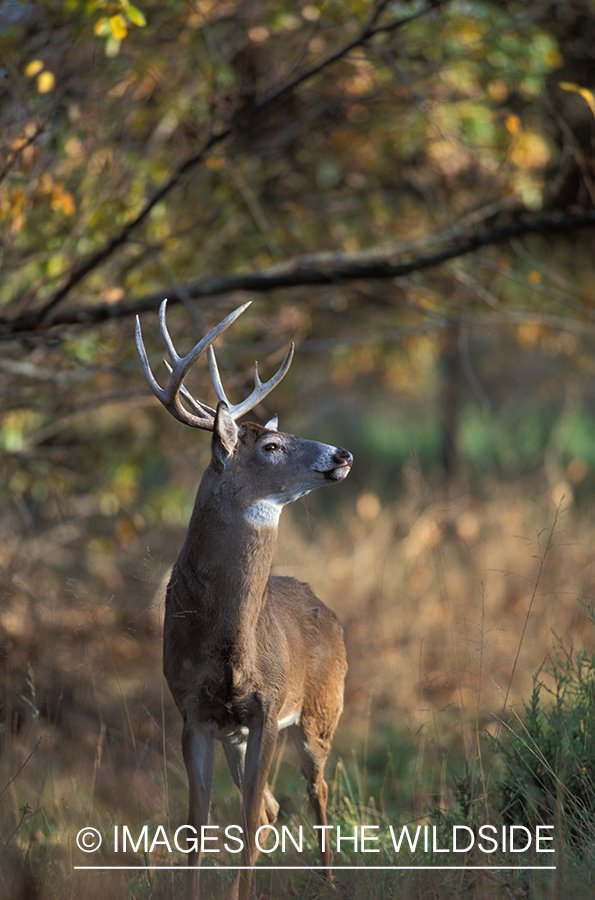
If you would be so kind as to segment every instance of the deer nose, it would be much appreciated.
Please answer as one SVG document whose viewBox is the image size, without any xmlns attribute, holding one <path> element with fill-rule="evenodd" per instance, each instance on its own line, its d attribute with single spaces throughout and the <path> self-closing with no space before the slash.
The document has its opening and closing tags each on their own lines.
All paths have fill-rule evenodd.
<svg viewBox="0 0 595 900">
<path fill-rule="evenodd" d="M 333 455 L 333 461 L 339 465 L 350 466 L 353 464 L 353 457 L 351 453 L 345 449 L 341 448 L 336 448 Z"/>
</svg>

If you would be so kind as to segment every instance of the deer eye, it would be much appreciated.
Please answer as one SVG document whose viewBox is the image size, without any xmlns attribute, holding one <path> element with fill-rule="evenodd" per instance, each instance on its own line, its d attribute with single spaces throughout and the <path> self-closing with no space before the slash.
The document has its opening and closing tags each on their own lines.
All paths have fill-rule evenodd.
<svg viewBox="0 0 595 900">
<path fill-rule="evenodd" d="M 280 449 L 280 445 L 278 442 L 270 441 L 263 445 L 262 449 L 267 453 L 276 451 Z"/>
</svg>

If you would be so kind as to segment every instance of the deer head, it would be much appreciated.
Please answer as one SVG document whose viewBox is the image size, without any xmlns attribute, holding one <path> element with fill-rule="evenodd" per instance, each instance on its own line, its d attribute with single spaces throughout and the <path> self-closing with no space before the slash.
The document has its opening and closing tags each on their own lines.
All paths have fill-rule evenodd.
<svg viewBox="0 0 595 900">
<path fill-rule="evenodd" d="M 254 389 L 245 400 L 235 405 L 230 403 L 223 387 L 213 347 L 214 342 L 251 304 L 246 303 L 231 313 L 214 328 L 184 357 L 178 355 L 166 325 L 166 300 L 160 306 L 160 331 L 170 358 L 164 361 L 170 375 L 167 388 L 160 387 L 152 372 L 144 345 L 139 318 L 136 319 L 136 343 L 145 376 L 155 395 L 175 418 L 187 425 L 212 432 L 212 467 L 218 474 L 234 469 L 234 490 L 236 498 L 240 492 L 248 520 L 261 524 L 277 522 L 283 505 L 303 496 L 318 486 L 342 480 L 348 473 L 352 463 L 351 454 L 347 451 L 279 432 L 276 415 L 263 426 L 250 423 L 238 426 L 235 421 L 251 410 L 267 396 L 287 373 L 293 357 L 294 347 L 292 342 L 279 371 L 263 385 L 258 374 L 258 363 L 254 362 Z M 196 398 L 182 384 L 192 365 L 206 352 L 213 386 L 218 400 L 216 410 Z"/>
</svg>

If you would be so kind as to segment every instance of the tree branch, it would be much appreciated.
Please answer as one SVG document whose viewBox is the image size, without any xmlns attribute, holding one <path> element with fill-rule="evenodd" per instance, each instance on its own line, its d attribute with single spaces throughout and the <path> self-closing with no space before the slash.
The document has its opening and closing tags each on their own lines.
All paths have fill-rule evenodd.
<svg viewBox="0 0 595 900">
<path fill-rule="evenodd" d="M 39 325 L 47 320 L 50 315 L 85 277 L 110 258 L 114 252 L 126 243 L 131 235 L 145 220 L 153 208 L 171 192 L 190 171 L 197 167 L 214 148 L 226 140 L 231 134 L 241 130 L 253 119 L 280 99 L 378 35 L 393 32 L 450 1 L 448 0 L 433 0 L 413 14 L 379 25 L 378 20 L 387 4 L 380 1 L 369 21 L 355 38 L 288 82 L 272 91 L 260 101 L 237 117 L 230 125 L 210 135 L 200 150 L 186 158 L 166 182 L 149 197 L 141 211 L 101 247 L 76 265 L 70 272 L 63 283 L 52 295 L 40 309 L 20 319 L 20 327 L 24 328 L 29 318 L 29 329 L 33 330 L 33 319 Z"/>
<path fill-rule="evenodd" d="M 355 255 L 325 253 L 303 256 L 259 271 L 207 277 L 166 292 L 170 303 L 181 302 L 184 298 L 201 299 L 239 291 L 269 292 L 274 290 L 308 286 L 337 286 L 363 280 L 389 280 L 434 267 L 469 254 L 479 249 L 531 234 L 548 235 L 595 227 L 595 210 L 578 213 L 548 213 L 519 215 L 500 225 L 484 225 L 474 230 L 428 238 L 427 245 L 433 249 L 415 253 L 408 249 L 400 252 L 393 247 L 386 251 L 372 250 Z M 12 321 L 0 320 L 0 340 L 46 331 L 55 326 L 92 325 L 157 309 L 164 297 L 164 290 L 144 296 L 115 303 L 104 303 L 58 312 L 49 322 L 37 321 L 25 317 Z"/>
</svg>

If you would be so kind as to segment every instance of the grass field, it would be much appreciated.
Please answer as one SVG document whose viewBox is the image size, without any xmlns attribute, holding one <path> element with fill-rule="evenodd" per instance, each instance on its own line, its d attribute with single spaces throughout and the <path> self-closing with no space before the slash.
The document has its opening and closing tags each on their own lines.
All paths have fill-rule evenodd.
<svg viewBox="0 0 595 900">
<path fill-rule="evenodd" d="M 335 851 L 336 892 L 322 882 L 317 870 L 257 872 L 256 897 L 426 898 L 569 898 L 594 895 L 593 826 L 583 814 L 578 842 L 562 774 L 555 773 L 553 795 L 531 807 L 540 813 L 516 823 L 532 830 L 541 822 L 553 824 L 555 853 L 512 853 L 499 847 L 487 860 L 488 865 L 523 866 L 519 871 L 427 867 L 486 865 L 486 856 L 475 844 L 468 852 L 448 853 L 453 827 L 511 826 L 501 785 L 509 771 L 499 743 L 513 733 L 538 760 L 540 752 L 524 724 L 536 672 L 547 689 L 556 689 L 550 661 L 572 647 L 593 651 L 595 632 L 587 606 L 595 596 L 593 557 L 595 525 L 586 502 L 579 502 L 572 468 L 505 478 L 494 472 L 482 475 L 481 489 L 434 487 L 411 460 L 401 471 L 401 489 L 386 497 L 364 486 L 354 490 L 330 511 L 314 497 L 283 515 L 275 571 L 305 579 L 338 614 L 345 628 L 349 662 L 345 708 L 329 764 L 331 821 L 345 839 Z M 160 594 L 183 533 L 182 525 L 147 524 L 142 528 L 121 517 L 108 538 L 97 525 L 94 506 L 79 500 L 65 501 L 53 526 L 40 530 L 14 512 L 3 519 L 0 625 L 2 703 L 0 777 L 0 898 L 170 898 L 180 894 L 183 873 L 160 870 L 84 872 L 79 865 L 183 865 L 184 857 L 153 838 L 172 837 L 186 815 L 186 785 L 180 750 L 180 721 L 160 673 Z M 271 778 L 282 809 L 278 826 L 305 840 L 302 854 L 292 846 L 260 857 L 261 865 L 316 866 L 315 838 L 301 778 L 290 746 L 283 749 Z M 223 827 L 238 821 L 239 799 L 223 764 L 217 774 L 213 820 Z M 104 843 L 95 855 L 80 852 L 75 837 L 86 825 L 99 829 Z M 223 869 L 204 874 L 205 896 L 220 896 L 231 874 Z M 114 827 L 127 825 L 138 849 L 114 852 Z M 396 854 L 391 837 L 406 825 L 420 836 L 414 851 L 405 843 Z M 221 848 L 212 863 L 232 865 L 237 857 Z M 374 851 L 365 854 L 361 846 L 362 827 Z M 556 870 L 526 868 L 555 864 Z M 536 793 L 527 778 L 523 791 Z M 585 769 L 590 735 L 585 734 Z"/>
</svg>

